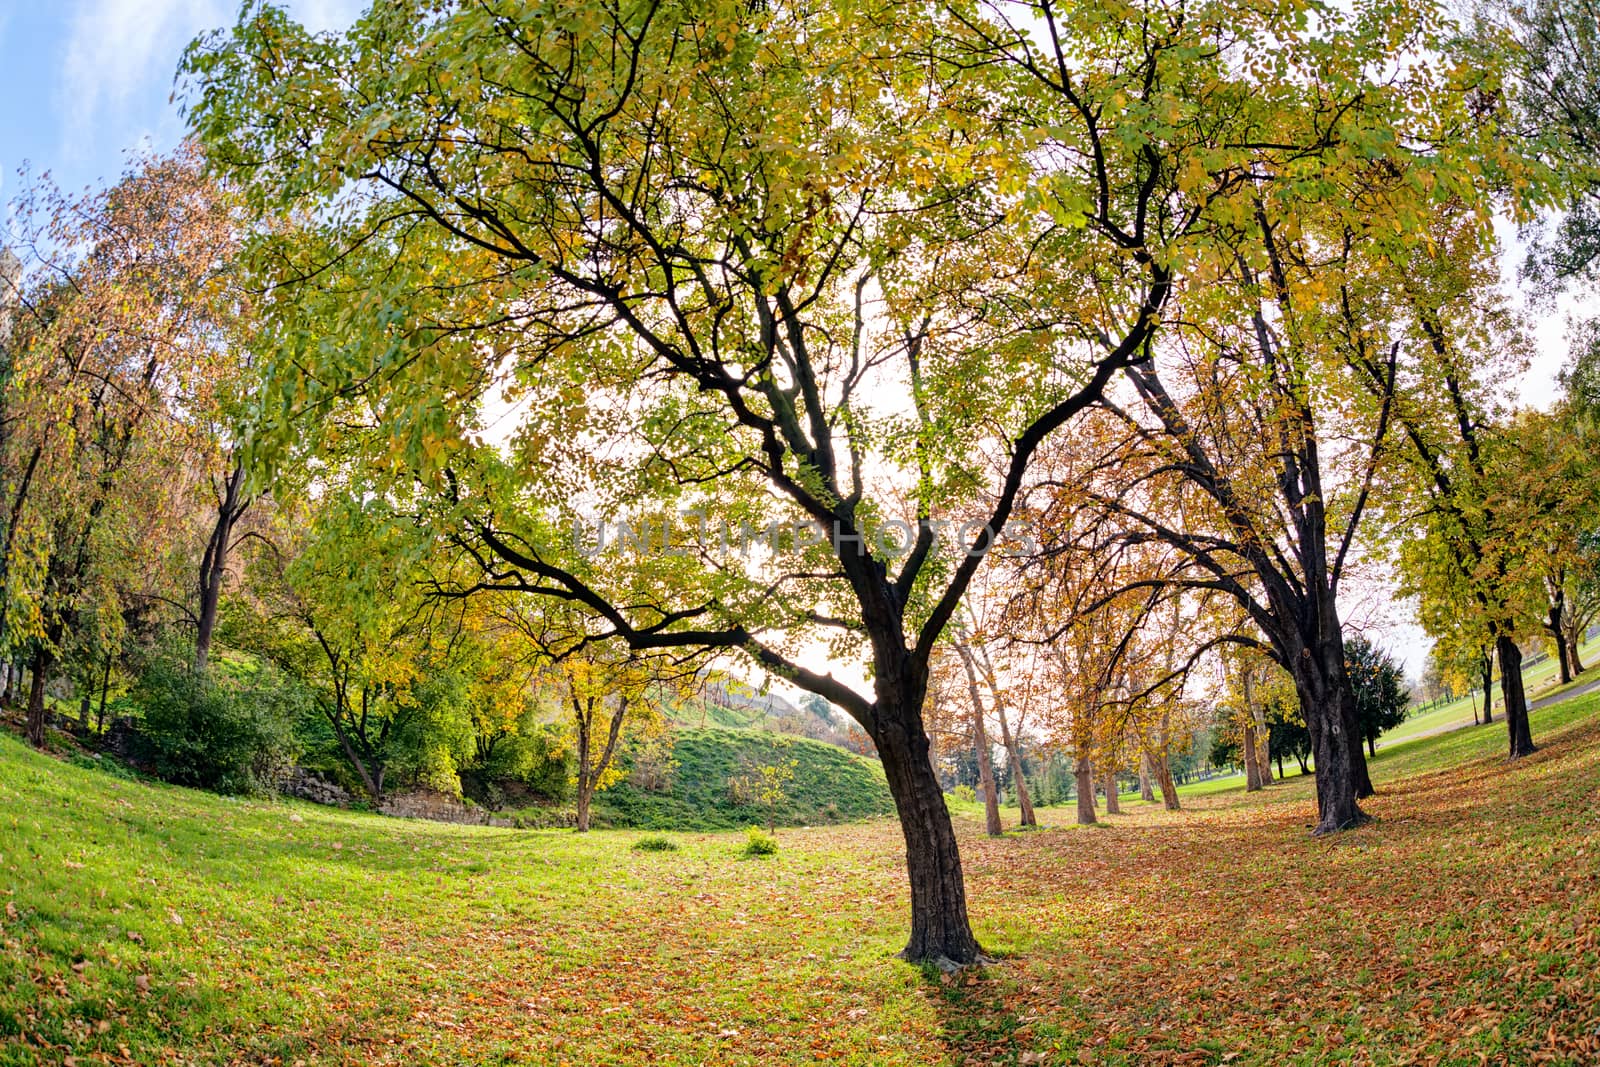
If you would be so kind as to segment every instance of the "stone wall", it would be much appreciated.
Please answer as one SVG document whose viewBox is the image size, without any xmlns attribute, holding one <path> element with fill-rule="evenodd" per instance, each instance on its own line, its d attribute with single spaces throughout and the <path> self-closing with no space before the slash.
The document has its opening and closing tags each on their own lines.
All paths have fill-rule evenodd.
<svg viewBox="0 0 1600 1067">
<path fill-rule="evenodd" d="M 510 820 L 493 816 L 485 810 L 467 805 L 453 796 L 433 790 L 423 789 L 386 797 L 379 807 L 379 811 L 390 816 L 463 824 L 511 826 Z"/>
<path fill-rule="evenodd" d="M 296 766 L 290 768 L 277 782 L 278 793 L 330 806 L 348 807 L 352 796 L 339 785 L 303 768 Z"/>
</svg>

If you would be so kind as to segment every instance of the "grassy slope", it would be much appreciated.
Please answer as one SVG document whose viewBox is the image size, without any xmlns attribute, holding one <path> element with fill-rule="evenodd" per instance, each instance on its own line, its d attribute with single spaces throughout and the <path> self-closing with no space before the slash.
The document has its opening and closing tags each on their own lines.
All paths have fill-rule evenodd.
<svg viewBox="0 0 1600 1067">
<path fill-rule="evenodd" d="M 596 797 L 596 818 L 599 824 L 634 828 L 714 830 L 739 828 L 767 821 L 765 808 L 736 801 L 728 786 L 730 779 L 752 775 L 756 767 L 795 761 L 794 778 L 784 786 L 785 797 L 775 808 L 778 824 L 790 826 L 836 823 L 892 813 L 893 807 L 880 766 L 833 745 L 759 730 L 683 729 L 675 735 L 672 758 L 678 763 L 669 791 L 659 793 L 642 791 L 622 782 Z"/>
<path fill-rule="evenodd" d="M 1174 815 L 1145 807 L 1094 829 L 1068 827 L 1070 810 L 1045 812 L 1053 828 L 989 841 L 966 815 L 960 825 L 976 930 L 1003 965 L 949 984 L 928 980 L 889 957 L 904 936 L 904 893 L 894 821 L 780 833 L 784 851 L 769 860 L 741 859 L 737 834 L 680 836 L 680 852 L 636 853 L 633 833 L 523 832 L 385 820 L 298 804 L 236 801 L 126 781 L 50 760 L 0 736 L 0 1063 L 164 1062 L 493 1063 L 930 1063 L 948 1060 L 989 1063 L 1594 1063 L 1600 1055 L 1600 859 L 1592 846 L 1600 824 L 1600 696 L 1534 713 L 1541 753 L 1510 767 L 1501 762 L 1502 730 L 1462 731 L 1380 753 L 1375 826 L 1331 840 L 1310 840 L 1310 783 L 1286 782 L 1262 794 L 1199 798 Z"/>
</svg>

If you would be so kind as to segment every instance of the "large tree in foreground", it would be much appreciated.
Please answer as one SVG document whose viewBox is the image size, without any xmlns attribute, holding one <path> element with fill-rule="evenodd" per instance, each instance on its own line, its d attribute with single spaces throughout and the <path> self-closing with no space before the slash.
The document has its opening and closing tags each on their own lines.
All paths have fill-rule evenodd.
<svg viewBox="0 0 1600 1067">
<path fill-rule="evenodd" d="M 409 2 L 379 4 L 345 36 L 311 36 L 271 6 L 250 6 L 234 31 L 197 43 L 187 62 L 191 111 L 203 139 L 264 212 L 297 211 L 317 224 L 292 238 L 264 237 L 256 259 L 270 277 L 282 355 L 264 397 L 258 459 L 341 405 L 383 426 L 395 465 L 438 494 L 437 524 L 480 577 L 467 585 L 564 599 L 601 621 L 593 637 L 645 649 L 734 650 L 848 711 L 876 744 L 902 822 L 913 905 L 907 959 L 963 964 L 982 957 L 968 920 L 960 856 L 922 728 L 929 659 L 1015 500 L 1036 449 L 1148 349 L 1178 272 L 1200 261 L 1257 178 L 1392 153 L 1363 106 L 1391 65 L 1393 36 L 1307 4 L 1166 4 L 930 9 L 922 4 L 722 0 L 488 0 L 454 9 Z M 565 530 L 593 517 L 628 520 L 624 551 L 578 552 Z M 866 669 L 865 690 L 806 664 L 818 642 Z M 472 443 L 508 418 L 516 429 L 503 447 Z M 1322 196 L 1312 183 L 1285 186 L 1285 196 Z M 1052 33 L 1009 29 L 1042 16 Z M 769 530 L 752 549 L 743 527 Z M 485 414 L 485 396 L 514 412 Z"/>
</svg>

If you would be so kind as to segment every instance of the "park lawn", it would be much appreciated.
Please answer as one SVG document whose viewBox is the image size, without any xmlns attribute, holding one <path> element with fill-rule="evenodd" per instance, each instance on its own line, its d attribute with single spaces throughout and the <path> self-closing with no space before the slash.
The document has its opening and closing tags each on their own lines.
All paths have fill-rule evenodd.
<svg viewBox="0 0 1600 1067">
<path fill-rule="evenodd" d="M 1600 694 L 1534 713 L 1539 754 L 1507 766 L 1502 727 L 1455 732 L 1379 753 L 1374 825 L 1327 841 L 1306 836 L 1314 815 L 1309 781 L 1288 781 L 1261 793 L 1192 798 L 1179 814 L 1146 805 L 1091 829 L 1070 826 L 1071 808 L 1043 811 L 1044 830 L 987 840 L 970 814 L 958 816 L 976 929 L 1000 965 L 947 980 L 895 962 L 906 919 L 897 826 L 890 820 L 781 832 L 777 857 L 743 858 L 736 833 L 677 835 L 678 852 L 634 851 L 635 833 L 494 830 L 391 820 L 299 804 L 233 800 L 130 781 L 38 755 L 0 735 L 0 1063 L 719 1063 L 1571 1063 L 1600 1061 Z"/>
<path fill-rule="evenodd" d="M 1414 714 L 1403 723 L 1379 739 L 1379 748 L 1473 724 L 1481 709 L 1481 691 L 1426 711 Z M 1552 656 L 1523 670 L 1523 682 L 1529 700 L 1538 700 L 1564 688 L 1557 684 L 1558 663 Z M 1591 641 L 1582 643 L 1579 649 L 1579 660 L 1591 668 L 1600 657 L 1600 636 Z M 1491 710 L 1497 721 L 1503 713 L 1497 676 Z M 1572 688 L 1592 680 L 1594 674 L 1586 672 L 1566 688 Z"/>
</svg>

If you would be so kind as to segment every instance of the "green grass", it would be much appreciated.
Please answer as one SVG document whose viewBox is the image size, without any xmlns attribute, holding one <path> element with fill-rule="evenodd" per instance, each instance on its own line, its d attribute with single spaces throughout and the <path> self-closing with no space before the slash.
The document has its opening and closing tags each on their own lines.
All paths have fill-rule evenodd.
<svg viewBox="0 0 1600 1067">
<path fill-rule="evenodd" d="M 892 819 L 780 833 L 776 856 L 745 857 L 743 833 L 674 834 L 678 851 L 634 850 L 642 833 L 522 831 L 390 820 L 296 803 L 230 799 L 133 781 L 41 755 L 0 734 L 0 1064 L 78 1063 L 661 1064 L 1198 1063 L 1218 1064 L 1595 1063 L 1600 1052 L 1600 854 L 1600 695 L 1533 713 L 1538 754 L 1508 766 L 1503 725 L 1452 733 L 1379 751 L 1373 826 L 1326 840 L 1307 836 L 1314 809 L 1309 781 L 1294 779 L 1259 793 L 1188 797 L 1177 814 L 1143 804 L 1092 829 L 1069 826 L 1071 808 L 1043 812 L 1046 830 L 988 840 L 972 815 L 957 814 L 975 929 L 1000 966 L 943 983 L 891 958 L 906 934 L 900 831 Z"/>
<path fill-rule="evenodd" d="M 752 775 L 757 767 L 795 761 L 794 778 L 784 786 L 785 797 L 775 807 L 776 823 L 784 826 L 829 825 L 892 813 L 893 806 L 880 765 L 832 745 L 768 731 L 707 728 L 676 730 L 671 757 L 678 763 L 666 792 L 654 792 L 636 788 L 625 781 L 596 796 L 594 811 L 596 825 L 657 830 L 708 830 L 735 829 L 767 821 L 767 809 L 738 795 L 733 780 Z"/>
<path fill-rule="evenodd" d="M 1482 696 L 1479 692 L 1413 715 L 1398 727 L 1378 740 L 1380 747 L 1404 742 L 1415 738 L 1473 725 L 1476 715 L 1481 713 Z M 1560 664 L 1551 657 L 1523 670 L 1523 682 L 1530 700 L 1537 699 L 1559 691 L 1556 681 Z M 1600 657 L 1600 637 L 1594 641 L 1580 646 L 1579 659 L 1592 668 Z M 1497 681 L 1493 695 L 1492 712 L 1497 720 L 1503 715 Z M 1577 682 L 1588 682 L 1595 676 L 1587 671 Z"/>
</svg>

